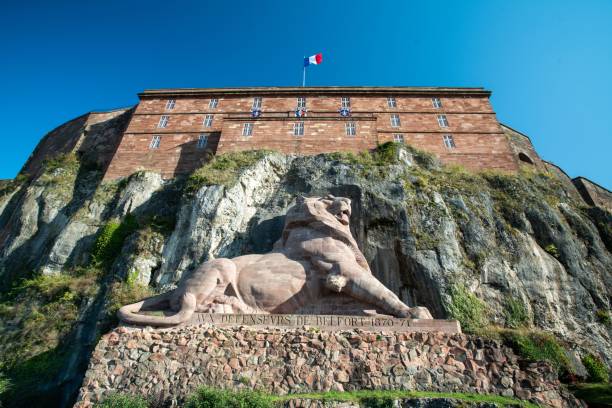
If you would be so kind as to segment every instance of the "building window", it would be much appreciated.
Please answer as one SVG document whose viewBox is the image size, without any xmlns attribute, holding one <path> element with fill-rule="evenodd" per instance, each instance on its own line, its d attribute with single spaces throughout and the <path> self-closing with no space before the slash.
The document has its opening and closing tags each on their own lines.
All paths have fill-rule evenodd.
<svg viewBox="0 0 612 408">
<path fill-rule="evenodd" d="M 294 136 L 303 136 L 304 134 L 304 122 L 295 122 L 293 126 L 293 132 Z"/>
<path fill-rule="evenodd" d="M 161 136 L 159 135 L 154 135 L 151 140 L 150 145 L 150 149 L 158 149 L 160 146 L 161 140 Z"/>
<path fill-rule="evenodd" d="M 218 99 L 216 98 L 211 98 L 209 102 L 209 109 L 213 109 L 217 108 L 218 104 Z"/>
<path fill-rule="evenodd" d="M 262 105 L 262 98 L 260 97 L 254 97 L 253 100 L 252 108 L 253 110 L 257 110 L 261 109 Z"/>
<path fill-rule="evenodd" d="M 387 103 L 389 108 L 395 108 L 397 107 L 396 100 L 394 97 L 388 97 L 387 99 Z"/>
<path fill-rule="evenodd" d="M 158 128 L 166 128 L 168 124 L 169 118 L 169 116 L 167 115 L 162 115 L 160 118 L 158 125 Z"/>
<path fill-rule="evenodd" d="M 391 126 L 394 127 L 400 127 L 401 125 L 400 118 L 398 114 L 392 114 L 391 117 Z"/>
<path fill-rule="evenodd" d="M 440 99 L 441 98 L 435 97 L 433 98 L 432 99 L 432 103 L 434 108 L 440 108 L 442 107 L 442 103 Z"/>
<path fill-rule="evenodd" d="M 350 97 L 342 97 L 341 100 L 341 108 L 345 108 L 346 109 L 350 108 L 351 105 L 350 101 Z"/>
<path fill-rule="evenodd" d="M 399 143 L 404 143 L 404 135 L 402 134 L 393 134 L 394 142 Z"/>
<path fill-rule="evenodd" d="M 456 146 L 452 135 L 444 135 L 443 138 L 444 144 L 446 148 L 450 149 L 454 149 Z"/>
<path fill-rule="evenodd" d="M 242 136 L 246 136 L 248 137 L 252 136 L 253 126 L 253 124 L 251 123 L 244 123 L 242 131 Z"/>
<path fill-rule="evenodd" d="M 170 110 L 174 109 L 176 100 L 174 99 L 169 99 L 166 104 L 166 110 Z"/>
<path fill-rule="evenodd" d="M 213 115 L 211 114 L 207 114 L 205 117 L 204 121 L 203 123 L 204 127 L 211 127 L 213 122 Z"/>
<path fill-rule="evenodd" d="M 197 146 L 198 149 L 202 149 L 206 148 L 208 141 L 208 135 L 206 134 L 200 134 L 198 139 Z"/>
<path fill-rule="evenodd" d="M 356 124 L 353 122 L 346 122 L 345 127 L 347 137 L 348 136 L 355 136 L 356 134 Z"/>
<path fill-rule="evenodd" d="M 445 115 L 439 115 L 437 116 L 437 120 L 438 122 L 440 127 L 445 128 L 449 126 L 447 119 Z"/>
<path fill-rule="evenodd" d="M 297 108 L 300 109 L 305 109 L 306 107 L 306 98 L 304 97 L 298 97 L 297 100 Z"/>
</svg>

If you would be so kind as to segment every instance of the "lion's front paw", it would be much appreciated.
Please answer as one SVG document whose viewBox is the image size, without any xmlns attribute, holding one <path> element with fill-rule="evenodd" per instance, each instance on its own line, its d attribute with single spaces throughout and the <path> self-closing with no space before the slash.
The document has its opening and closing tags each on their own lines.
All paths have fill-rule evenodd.
<svg viewBox="0 0 612 408">
<path fill-rule="evenodd" d="M 433 319 L 432 315 L 426 307 L 412 307 L 414 308 L 410 308 L 410 317 L 411 317 L 415 319 Z"/>
</svg>

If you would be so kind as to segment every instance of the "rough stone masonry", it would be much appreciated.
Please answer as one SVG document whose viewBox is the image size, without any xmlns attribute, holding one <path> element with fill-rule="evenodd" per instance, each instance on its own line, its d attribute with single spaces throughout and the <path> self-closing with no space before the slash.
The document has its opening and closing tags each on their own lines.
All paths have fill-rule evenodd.
<svg viewBox="0 0 612 408">
<path fill-rule="evenodd" d="M 224 328 L 205 324 L 193 326 L 183 326 L 162 330 L 120 327 L 104 336 L 96 346 L 75 407 L 90 407 L 110 393 L 117 392 L 153 397 L 170 402 L 175 407 L 201 385 L 235 389 L 257 389 L 280 395 L 314 391 L 373 389 L 395 389 L 484 393 L 512 396 L 553 407 L 580 407 L 580 403 L 561 388 L 557 375 L 547 363 L 528 363 L 520 360 L 511 349 L 495 341 L 460 334 L 365 331 L 358 329 L 330 332 L 311 327 L 285 329 L 240 327 Z"/>
</svg>

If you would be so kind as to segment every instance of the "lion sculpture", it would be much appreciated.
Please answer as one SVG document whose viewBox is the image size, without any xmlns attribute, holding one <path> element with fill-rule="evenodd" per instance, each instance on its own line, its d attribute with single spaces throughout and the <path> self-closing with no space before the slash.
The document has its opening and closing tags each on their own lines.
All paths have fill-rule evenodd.
<svg viewBox="0 0 612 408">
<path fill-rule="evenodd" d="M 173 326 L 189 321 L 195 312 L 284 314 L 303 313 L 305 309 L 328 299 L 340 296 L 376 310 L 364 310 L 365 313 L 382 313 L 400 317 L 431 319 L 429 311 L 423 307 L 408 307 L 391 291 L 375 278 L 350 231 L 351 202 L 348 198 L 326 197 L 298 198 L 296 204 L 287 213 L 282 235 L 270 253 L 245 255 L 230 259 L 223 258 L 207 261 L 194 271 L 183 275 L 176 289 L 121 308 L 118 312 L 120 320 L 129 324 L 159 326 Z M 175 313 L 167 316 L 157 316 L 138 313 L 147 310 L 169 310 Z M 333 314 L 343 314 L 344 308 L 336 307 Z"/>
</svg>

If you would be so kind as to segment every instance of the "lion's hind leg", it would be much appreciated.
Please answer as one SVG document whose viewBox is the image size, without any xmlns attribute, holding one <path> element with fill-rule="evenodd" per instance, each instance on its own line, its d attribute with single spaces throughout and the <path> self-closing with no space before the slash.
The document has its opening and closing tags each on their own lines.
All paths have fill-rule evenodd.
<svg viewBox="0 0 612 408">
<path fill-rule="evenodd" d="M 230 259 L 222 258 L 208 261 L 201 265 L 194 273 L 191 277 L 181 284 L 187 291 L 195 294 L 197 299 L 198 310 L 205 310 L 210 304 L 214 302 L 216 297 L 225 293 L 228 287 L 234 289 L 237 276 L 237 269 L 235 264 Z"/>
</svg>

